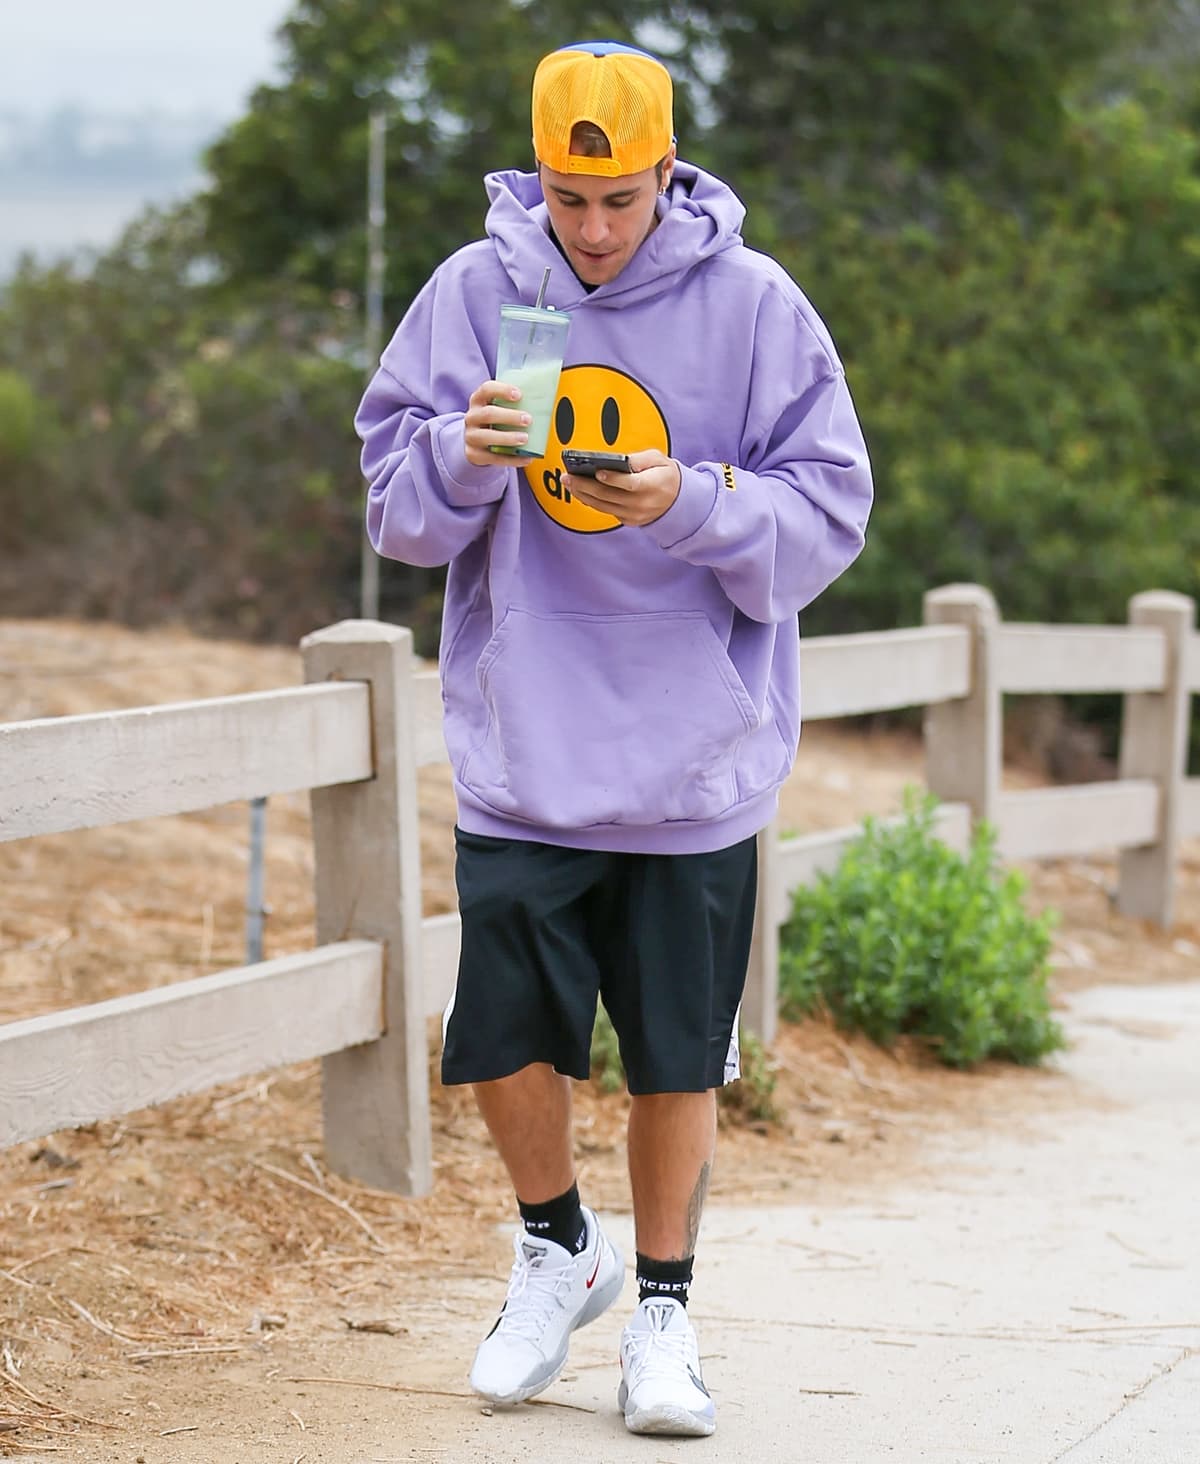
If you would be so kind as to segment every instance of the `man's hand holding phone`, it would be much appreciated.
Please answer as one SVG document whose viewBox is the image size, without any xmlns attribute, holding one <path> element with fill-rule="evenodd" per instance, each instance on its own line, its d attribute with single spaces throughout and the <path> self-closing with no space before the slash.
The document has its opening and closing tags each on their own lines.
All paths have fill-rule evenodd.
<svg viewBox="0 0 1200 1464">
<path fill-rule="evenodd" d="M 563 450 L 563 461 L 568 473 L 563 482 L 573 497 L 587 506 L 611 515 L 627 526 L 644 526 L 661 517 L 675 502 L 681 487 L 681 472 L 677 462 L 654 448 L 629 454 L 627 458 L 628 471 L 619 471 L 600 459 L 617 459 L 618 455 Z"/>
</svg>

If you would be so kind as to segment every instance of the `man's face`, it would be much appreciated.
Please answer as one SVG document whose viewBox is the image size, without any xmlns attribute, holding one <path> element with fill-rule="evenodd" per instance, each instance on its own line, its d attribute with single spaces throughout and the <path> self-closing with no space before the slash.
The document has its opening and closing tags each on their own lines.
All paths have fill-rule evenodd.
<svg viewBox="0 0 1200 1464">
<path fill-rule="evenodd" d="M 656 169 L 615 177 L 558 173 L 540 164 L 540 179 L 554 231 L 576 275 L 587 285 L 596 286 L 612 281 L 624 268 L 655 225 L 655 202 L 659 187 Z M 663 182 L 668 182 L 674 159 L 672 151 L 664 165 Z"/>
</svg>

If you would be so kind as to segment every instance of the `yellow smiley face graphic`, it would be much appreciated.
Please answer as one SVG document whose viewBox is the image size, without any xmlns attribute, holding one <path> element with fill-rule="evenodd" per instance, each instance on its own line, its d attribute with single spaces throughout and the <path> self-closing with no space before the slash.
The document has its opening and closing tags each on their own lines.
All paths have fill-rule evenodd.
<svg viewBox="0 0 1200 1464">
<path fill-rule="evenodd" d="M 560 525 L 573 531 L 586 533 L 605 532 L 621 526 L 617 518 L 579 503 L 563 485 L 562 448 L 629 453 L 655 447 L 669 456 L 669 431 L 658 405 L 639 382 L 617 369 L 595 365 L 565 367 L 560 378 L 554 416 L 544 457 L 527 460 L 523 469 L 539 506 Z"/>
</svg>

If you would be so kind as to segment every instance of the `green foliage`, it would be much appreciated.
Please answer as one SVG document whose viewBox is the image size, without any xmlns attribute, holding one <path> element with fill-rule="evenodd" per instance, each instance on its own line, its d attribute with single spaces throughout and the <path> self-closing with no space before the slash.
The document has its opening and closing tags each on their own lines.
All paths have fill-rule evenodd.
<svg viewBox="0 0 1200 1464">
<path fill-rule="evenodd" d="M 14 370 L 4 369 L 0 371 L 0 465 L 13 465 L 27 463 L 35 453 L 38 412 L 37 398 L 28 381 Z"/>
<path fill-rule="evenodd" d="M 593 1079 L 604 1093 L 614 1093 L 622 1090 L 625 1080 L 617 1036 L 602 1002 L 598 1007 L 591 1043 L 590 1058 Z"/>
<path fill-rule="evenodd" d="M 804 224 L 813 190 L 832 192 L 878 226 L 936 215 L 938 187 L 950 178 L 968 182 L 990 200 L 1022 204 L 1031 188 L 1060 177 L 1066 117 L 1071 100 L 1092 94 L 1109 59 L 1129 52 L 1170 18 L 1174 0 L 1090 0 L 1084 5 L 1052 5 L 1043 0 L 958 0 L 952 7 L 935 0 L 799 0 L 782 9 L 774 0 L 748 0 L 733 8 L 721 0 L 691 0 L 667 6 L 661 17 L 680 31 L 672 66 L 692 80 L 709 123 L 704 140 L 715 166 L 740 182 L 746 198 L 788 233 Z M 685 134 L 683 152 L 692 156 L 692 139 Z"/>
<path fill-rule="evenodd" d="M 8 533 L 26 505 L 25 535 L 32 543 L 20 607 L 27 613 L 54 611 L 140 620 L 184 615 L 195 628 L 292 639 L 350 609 L 346 565 L 358 562 L 361 488 L 352 416 L 363 378 L 348 358 L 357 326 L 342 303 L 298 288 L 265 287 L 233 297 L 210 287 L 195 209 L 144 216 L 90 273 L 69 266 L 19 271 L 0 300 L 0 380 L 20 372 L 22 396 L 38 402 L 38 522 L 28 515 L 30 472 L 0 474 L 0 505 Z"/>
<path fill-rule="evenodd" d="M 1063 1032 L 1051 1016 L 1046 981 L 1052 915 L 1030 916 L 1023 907 L 1024 880 L 1018 872 L 997 873 L 993 830 L 978 826 L 965 859 L 944 845 L 934 834 L 935 799 L 908 793 L 903 818 L 890 825 L 868 818 L 862 834 L 847 848 L 837 869 L 795 892 L 791 916 L 782 929 L 780 986 L 784 1016 L 796 1020 L 823 1003 L 844 1029 L 860 1029 L 883 1046 L 905 1032 L 928 1039 L 942 1063 L 966 1068 L 990 1057 L 1031 1064 L 1064 1045 Z"/>
<path fill-rule="evenodd" d="M 853 571 L 819 602 L 805 624 L 815 631 L 917 622 L 924 587 L 970 579 L 992 587 L 1007 618 L 1108 623 L 1124 619 L 1128 596 L 1152 585 L 1200 594 L 1200 500 L 1192 483 L 1200 425 L 1188 403 L 1200 358 L 1200 187 L 1196 138 L 1129 103 L 1080 113 L 1070 133 L 1080 182 L 1057 198 L 1043 197 L 1037 221 L 989 204 L 961 181 L 945 185 L 937 227 L 916 223 L 880 232 L 832 195 L 816 202 L 821 221 L 808 237 L 780 251 L 836 327 L 871 449 L 881 494 L 866 551 Z"/>
<path fill-rule="evenodd" d="M 22 370 L 0 364 L 0 555 L 16 574 L 31 544 L 51 535 L 60 518 L 61 500 L 66 496 L 56 471 L 62 438 L 55 403 L 39 394 L 34 384 Z M 0 576 L 0 595 L 7 599 L 6 586 Z"/>
</svg>

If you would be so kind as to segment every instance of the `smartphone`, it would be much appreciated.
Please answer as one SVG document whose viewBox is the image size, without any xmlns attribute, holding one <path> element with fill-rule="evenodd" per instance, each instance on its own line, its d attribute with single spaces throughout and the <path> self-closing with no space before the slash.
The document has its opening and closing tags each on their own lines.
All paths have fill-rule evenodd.
<svg viewBox="0 0 1200 1464">
<path fill-rule="evenodd" d="M 571 475 L 594 477 L 600 470 L 629 473 L 633 471 L 627 455 L 601 451 L 584 451 L 564 448 L 562 455 L 564 466 Z"/>
</svg>

